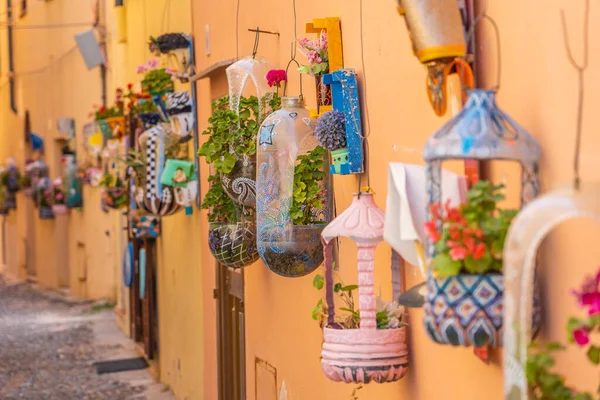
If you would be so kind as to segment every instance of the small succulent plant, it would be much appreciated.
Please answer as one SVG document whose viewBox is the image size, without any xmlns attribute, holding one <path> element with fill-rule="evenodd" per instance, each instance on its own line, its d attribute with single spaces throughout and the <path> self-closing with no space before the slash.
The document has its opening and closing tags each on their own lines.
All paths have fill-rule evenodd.
<svg viewBox="0 0 600 400">
<path fill-rule="evenodd" d="M 346 134 L 344 122 L 345 120 L 343 111 L 333 110 L 323 114 L 318 120 L 316 125 L 315 134 L 321 145 L 330 151 L 334 151 L 346 147 Z"/>
</svg>

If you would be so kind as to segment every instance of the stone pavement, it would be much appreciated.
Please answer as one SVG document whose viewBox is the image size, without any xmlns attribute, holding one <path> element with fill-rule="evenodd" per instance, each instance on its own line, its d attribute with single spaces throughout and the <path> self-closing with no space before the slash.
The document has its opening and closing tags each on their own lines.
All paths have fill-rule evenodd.
<svg viewBox="0 0 600 400">
<path fill-rule="evenodd" d="M 60 295 L 51 295 L 26 283 L 8 284 L 0 275 L 0 400 L 20 399 L 31 400 L 92 400 L 99 399 L 122 400 L 130 399 L 171 400 L 175 399 L 166 387 L 156 382 L 146 370 L 97 375 L 92 364 L 97 361 L 136 357 L 134 344 L 117 328 L 112 310 L 95 310 L 90 303 L 74 302 Z"/>
</svg>

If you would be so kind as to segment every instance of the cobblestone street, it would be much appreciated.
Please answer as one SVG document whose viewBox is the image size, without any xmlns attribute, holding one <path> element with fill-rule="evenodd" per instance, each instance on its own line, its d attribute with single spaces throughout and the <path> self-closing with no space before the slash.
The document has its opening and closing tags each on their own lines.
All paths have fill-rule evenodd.
<svg viewBox="0 0 600 400">
<path fill-rule="evenodd" d="M 90 303 L 73 303 L 58 295 L 50 296 L 28 284 L 7 284 L 0 275 L 0 400 L 19 399 L 33 400 L 134 399 L 168 400 L 173 398 L 167 388 L 155 382 L 147 370 L 133 371 L 101 375 L 97 375 L 92 363 L 99 361 L 136 357 L 132 342 L 118 330 L 114 321 L 115 316 L 112 310 L 95 310 Z"/>
</svg>

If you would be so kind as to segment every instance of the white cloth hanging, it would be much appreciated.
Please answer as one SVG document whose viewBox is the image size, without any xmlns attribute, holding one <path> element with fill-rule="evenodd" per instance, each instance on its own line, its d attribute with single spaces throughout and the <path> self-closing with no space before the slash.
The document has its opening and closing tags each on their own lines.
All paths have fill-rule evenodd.
<svg viewBox="0 0 600 400">
<path fill-rule="evenodd" d="M 427 255 L 422 251 L 425 237 L 424 230 L 427 209 L 426 166 L 398 163 L 390 163 L 389 168 L 389 175 L 384 234 L 384 240 L 408 262 L 413 265 L 418 265 L 424 275 L 425 273 L 424 257 Z M 449 199 L 454 207 L 464 201 L 467 189 L 467 183 L 466 178 L 447 170 L 442 170 L 442 203 Z"/>
</svg>

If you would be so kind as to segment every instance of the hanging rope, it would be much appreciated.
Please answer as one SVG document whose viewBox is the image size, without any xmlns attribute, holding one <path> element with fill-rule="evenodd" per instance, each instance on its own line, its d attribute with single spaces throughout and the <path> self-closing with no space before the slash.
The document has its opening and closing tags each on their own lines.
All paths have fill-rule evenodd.
<svg viewBox="0 0 600 400">
<path fill-rule="evenodd" d="M 371 132 L 370 117 L 367 95 L 367 75 L 365 66 L 364 45 L 363 16 L 363 0 L 359 0 L 359 20 L 360 42 L 361 65 L 362 71 L 362 96 L 364 108 L 364 126 L 363 133 L 361 136 L 364 144 L 365 160 L 365 171 L 367 179 L 367 184 L 370 189 L 371 184 L 370 179 L 370 157 L 368 139 L 367 139 Z M 358 196 L 362 191 L 361 183 L 362 183 L 362 175 L 360 173 L 358 183 Z"/>
<path fill-rule="evenodd" d="M 582 64 L 578 64 L 574 58 L 570 44 L 568 31 L 565 14 L 564 10 L 561 9 L 561 20 L 563 32 L 564 43 L 568 60 L 578 73 L 578 98 L 577 117 L 574 162 L 573 166 L 574 170 L 574 185 L 575 189 L 579 189 L 580 185 L 580 174 L 579 170 L 582 129 L 584 105 L 584 93 L 585 89 L 584 80 L 584 74 L 588 66 L 589 54 L 589 0 L 585 0 L 583 31 L 583 59 Z"/>
</svg>

